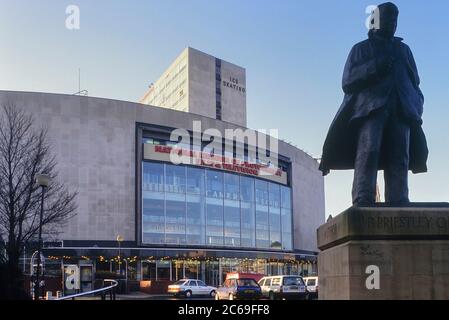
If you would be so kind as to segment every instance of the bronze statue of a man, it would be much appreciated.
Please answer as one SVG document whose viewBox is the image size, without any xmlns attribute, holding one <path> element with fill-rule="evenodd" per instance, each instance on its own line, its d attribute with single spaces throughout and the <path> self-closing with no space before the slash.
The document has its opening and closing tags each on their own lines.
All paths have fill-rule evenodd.
<svg viewBox="0 0 449 320">
<path fill-rule="evenodd" d="M 342 83 L 345 95 L 344 100 L 330 128 L 324 145 L 320 168 L 324 176 L 332 170 L 354 169 L 352 197 L 354 206 L 371 206 L 375 204 L 377 174 L 378 170 L 384 170 L 385 186 L 385 200 L 389 205 L 398 206 L 409 204 L 408 187 L 408 169 L 414 173 L 425 172 L 428 153 L 426 138 L 421 128 L 424 98 L 419 86 L 420 82 L 416 65 L 411 50 L 399 37 L 395 37 L 399 9 L 392 3 L 388 2 L 378 6 L 372 15 L 372 19 L 379 19 L 377 24 L 372 21 L 373 26 L 368 33 L 368 39 L 357 44 L 352 48 L 345 66 Z"/>
</svg>

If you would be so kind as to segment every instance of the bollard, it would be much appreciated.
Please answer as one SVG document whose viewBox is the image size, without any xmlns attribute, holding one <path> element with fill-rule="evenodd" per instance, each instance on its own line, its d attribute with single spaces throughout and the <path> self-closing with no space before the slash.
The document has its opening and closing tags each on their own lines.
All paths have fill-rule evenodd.
<svg viewBox="0 0 449 320">
<path fill-rule="evenodd" d="M 53 298 L 52 291 L 47 291 L 46 294 L 46 298 L 44 299 L 49 300 L 53 300 Z"/>
</svg>

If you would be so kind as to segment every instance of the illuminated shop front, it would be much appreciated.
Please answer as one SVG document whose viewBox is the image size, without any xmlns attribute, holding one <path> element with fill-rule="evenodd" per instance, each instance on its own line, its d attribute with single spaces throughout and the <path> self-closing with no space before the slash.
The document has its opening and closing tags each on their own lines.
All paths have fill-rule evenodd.
<svg viewBox="0 0 449 320">
<path fill-rule="evenodd" d="M 62 276 L 64 266 L 78 265 L 81 273 L 80 277 L 81 287 L 87 290 L 94 288 L 95 278 L 110 277 L 111 273 L 120 273 L 122 278 L 131 282 L 140 281 L 149 281 L 166 284 L 184 278 L 199 279 L 210 285 L 217 286 L 224 282 L 227 273 L 234 272 L 273 275 L 298 275 L 302 276 L 315 275 L 317 270 L 316 259 L 313 255 L 284 254 L 275 255 L 270 252 L 254 252 L 241 250 L 237 252 L 230 250 L 164 250 L 156 249 L 142 250 L 126 249 L 121 252 L 121 260 L 117 256 L 111 256 L 113 249 L 84 249 L 78 248 L 58 250 L 52 249 L 47 249 L 46 266 L 46 275 L 57 279 Z M 144 257 L 145 254 L 155 254 L 150 256 Z M 161 258 L 161 254 L 167 254 Z M 65 255 L 60 256 L 63 251 Z"/>
</svg>

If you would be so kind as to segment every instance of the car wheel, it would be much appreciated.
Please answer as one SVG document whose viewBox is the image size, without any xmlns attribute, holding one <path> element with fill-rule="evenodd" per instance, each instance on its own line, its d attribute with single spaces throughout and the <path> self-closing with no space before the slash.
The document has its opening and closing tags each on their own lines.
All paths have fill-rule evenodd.
<svg viewBox="0 0 449 320">
<path fill-rule="evenodd" d="M 219 294 L 217 292 L 215 295 L 215 300 L 220 300 Z"/>
<path fill-rule="evenodd" d="M 273 292 L 271 290 L 269 293 L 269 300 L 275 300 L 275 297 Z"/>
<path fill-rule="evenodd" d="M 231 294 L 229 294 L 229 299 L 227 300 L 234 300 L 234 296 L 231 292 Z"/>
<path fill-rule="evenodd" d="M 212 290 L 209 295 L 211 295 L 209 296 L 213 298 L 217 295 L 215 290 Z"/>
<path fill-rule="evenodd" d="M 187 298 L 191 298 L 192 294 L 193 293 L 189 290 L 185 292 L 185 297 Z"/>
</svg>

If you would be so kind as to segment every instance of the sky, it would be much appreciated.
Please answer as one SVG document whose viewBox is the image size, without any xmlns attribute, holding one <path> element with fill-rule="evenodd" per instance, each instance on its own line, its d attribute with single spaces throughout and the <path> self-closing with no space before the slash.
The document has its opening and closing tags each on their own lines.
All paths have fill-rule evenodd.
<svg viewBox="0 0 449 320">
<path fill-rule="evenodd" d="M 345 0 L 310 1 L 294 0 L 267 1 L 263 0 L 145 0 L 81 0 L 0 0 L 0 90 L 32 91 L 73 94 L 78 91 L 78 68 L 81 68 L 81 89 L 87 89 L 90 96 L 132 101 L 138 101 L 150 83 L 155 81 L 185 47 L 190 46 L 246 68 L 247 78 L 247 109 L 248 127 L 255 129 L 279 128 L 279 136 L 316 158 L 321 157 L 322 146 L 330 124 L 342 100 L 341 77 L 344 64 L 352 45 L 366 38 L 366 7 L 377 3 L 373 1 Z M 449 193 L 449 170 L 445 169 L 449 161 L 449 18 L 449 1 L 397 0 L 400 11 L 398 33 L 412 49 L 421 76 L 421 88 L 425 96 L 424 126 L 429 148 L 428 173 L 409 176 L 410 197 L 412 201 L 447 201 Z M 351 188 L 353 171 L 333 171 L 325 178 L 326 214 L 336 215 L 351 205 Z M 66 7 L 75 4 L 80 8 L 80 30 L 66 29 Z M 382 174 L 378 181 L 383 191 Z"/>
</svg>

